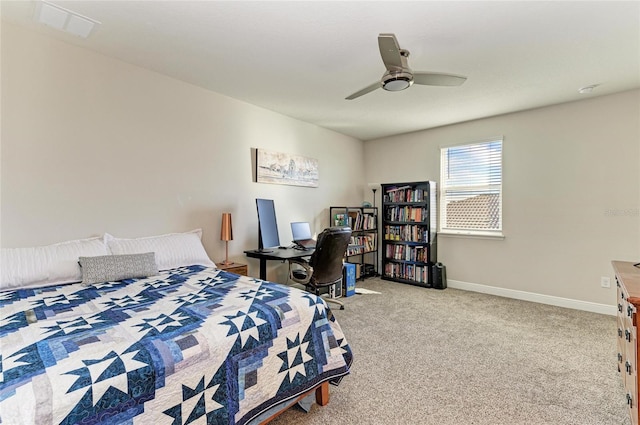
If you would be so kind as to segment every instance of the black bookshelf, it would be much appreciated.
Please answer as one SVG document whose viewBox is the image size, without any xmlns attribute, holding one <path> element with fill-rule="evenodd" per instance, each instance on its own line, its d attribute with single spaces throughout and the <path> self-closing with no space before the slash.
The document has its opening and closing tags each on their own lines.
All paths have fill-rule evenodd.
<svg viewBox="0 0 640 425">
<path fill-rule="evenodd" d="M 368 277 L 378 276 L 378 270 L 378 208 L 376 207 L 355 207 L 333 206 L 329 208 L 330 218 L 330 222 L 332 226 L 349 226 L 352 230 L 351 240 L 346 253 L 346 260 L 347 262 L 356 264 L 356 278 L 361 280 Z"/>
<path fill-rule="evenodd" d="M 436 183 L 432 181 L 382 184 L 382 226 L 381 230 L 382 256 L 381 271 L 382 279 L 426 287 L 433 287 L 433 268 L 437 260 L 437 218 Z"/>
</svg>

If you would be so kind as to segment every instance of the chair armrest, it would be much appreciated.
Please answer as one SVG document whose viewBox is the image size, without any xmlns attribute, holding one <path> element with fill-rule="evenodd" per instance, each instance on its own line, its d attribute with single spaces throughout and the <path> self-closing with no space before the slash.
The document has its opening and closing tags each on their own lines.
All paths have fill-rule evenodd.
<svg viewBox="0 0 640 425">
<path fill-rule="evenodd" d="M 310 280 L 313 273 L 313 269 L 306 260 L 302 259 L 289 259 L 289 279 L 295 282 L 303 284 L 307 284 Z M 303 268 L 305 276 L 304 279 L 295 276 L 294 272 L 295 270 L 293 267 L 294 264 Z"/>
<path fill-rule="evenodd" d="M 309 266 L 309 262 L 303 258 L 292 258 L 287 260 L 290 263 L 298 264 L 304 267 L 307 266 Z"/>
</svg>

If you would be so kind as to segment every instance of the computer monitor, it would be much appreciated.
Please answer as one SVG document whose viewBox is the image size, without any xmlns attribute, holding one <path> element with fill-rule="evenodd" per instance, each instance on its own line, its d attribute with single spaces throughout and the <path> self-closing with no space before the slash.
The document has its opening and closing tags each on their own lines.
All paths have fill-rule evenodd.
<svg viewBox="0 0 640 425">
<path fill-rule="evenodd" d="M 256 199 L 259 228 L 259 251 L 264 252 L 271 252 L 266 250 L 266 249 L 280 246 L 279 236 L 275 211 L 274 201 L 269 199 Z"/>
</svg>

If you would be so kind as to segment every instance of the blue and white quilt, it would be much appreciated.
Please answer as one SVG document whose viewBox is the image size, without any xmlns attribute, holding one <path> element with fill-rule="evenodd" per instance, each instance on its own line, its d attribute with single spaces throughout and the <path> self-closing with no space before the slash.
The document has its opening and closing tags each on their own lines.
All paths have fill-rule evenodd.
<svg viewBox="0 0 640 425">
<path fill-rule="evenodd" d="M 32 424 L 245 424 L 275 405 L 298 396 L 327 381 L 338 383 L 349 371 L 352 354 L 340 327 L 324 302 L 313 294 L 277 284 L 201 266 L 190 266 L 161 272 L 158 276 L 83 286 L 75 284 L 0 292 L 0 421 L 3 425 Z"/>
</svg>

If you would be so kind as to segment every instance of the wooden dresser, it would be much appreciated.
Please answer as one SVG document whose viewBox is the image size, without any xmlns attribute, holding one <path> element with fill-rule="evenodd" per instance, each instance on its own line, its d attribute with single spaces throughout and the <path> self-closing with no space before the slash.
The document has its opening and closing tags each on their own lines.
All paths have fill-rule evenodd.
<svg viewBox="0 0 640 425">
<path fill-rule="evenodd" d="M 634 267 L 632 262 L 613 261 L 617 287 L 617 330 L 618 368 L 623 380 L 626 400 L 633 425 L 638 425 L 638 371 L 639 357 L 638 334 L 637 330 L 638 324 L 637 312 L 640 305 L 640 268 Z"/>
</svg>

